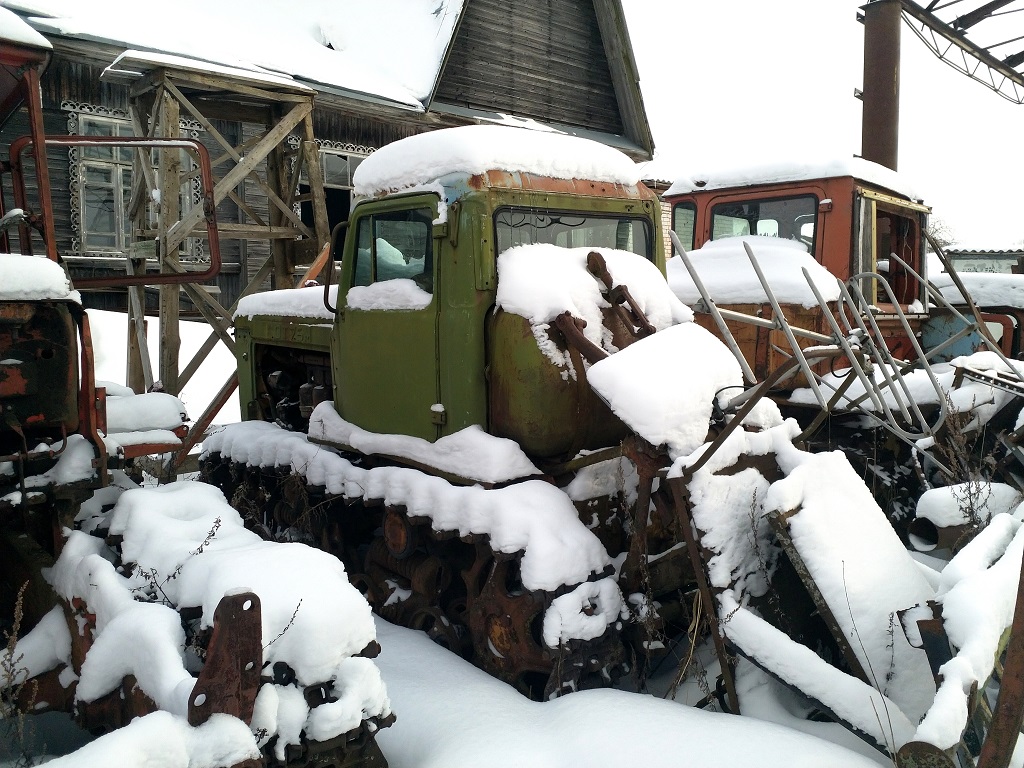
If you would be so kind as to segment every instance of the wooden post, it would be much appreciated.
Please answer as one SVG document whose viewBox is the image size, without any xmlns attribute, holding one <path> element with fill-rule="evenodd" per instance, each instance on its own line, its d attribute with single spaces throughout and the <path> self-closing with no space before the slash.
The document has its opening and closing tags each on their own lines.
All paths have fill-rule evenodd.
<svg viewBox="0 0 1024 768">
<path fill-rule="evenodd" d="M 289 176 L 286 156 L 280 143 L 277 143 L 268 155 L 266 168 L 267 182 L 272 191 L 284 200 L 290 197 L 287 190 Z M 293 288 L 293 267 L 291 255 L 285 241 L 275 238 L 271 243 L 271 252 L 274 265 L 273 276 L 275 289 Z M 286 221 L 282 212 L 272 204 L 269 208 L 269 223 L 272 228 L 285 226 Z M 281 117 L 279 109 L 275 108 L 271 110 L 272 123 L 278 123 Z"/>
<path fill-rule="evenodd" d="M 312 113 L 303 120 L 303 138 L 301 159 L 305 161 L 308 185 L 309 184 L 316 240 L 314 252 L 318 254 L 330 237 L 330 228 L 326 206 L 324 186 L 320 165 L 319 150 L 314 137 Z M 321 275 L 314 275 L 318 280 Z"/>
<path fill-rule="evenodd" d="M 137 393 L 145 393 L 154 382 L 151 360 L 147 339 L 147 324 L 145 314 L 145 287 L 140 285 L 127 287 L 128 340 L 127 347 L 127 373 L 126 384 Z M 147 229 L 147 203 L 150 191 L 150 183 L 154 176 L 149 153 L 135 152 L 133 158 L 131 207 L 127 214 L 131 216 L 133 230 Z M 149 127 L 154 106 L 153 93 L 149 93 L 131 101 L 130 110 L 134 133 L 137 137 L 150 135 Z M 130 258 L 125 261 L 129 275 L 146 271 L 144 258 L 139 263 Z M 136 242 L 134 233 L 131 240 L 133 246 Z"/>
<path fill-rule="evenodd" d="M 160 286 L 160 379 L 165 391 L 175 395 L 179 394 L 178 377 L 178 359 L 180 347 L 179 319 L 180 309 L 180 290 L 177 284 Z M 179 196 L 181 155 L 180 150 L 165 150 L 160 153 L 160 177 L 159 227 L 161 248 L 160 261 L 178 263 L 177 246 L 166 248 L 168 230 L 179 220 L 180 206 Z M 179 103 L 166 91 L 161 99 L 161 133 L 163 137 L 174 138 L 179 137 Z"/>
</svg>

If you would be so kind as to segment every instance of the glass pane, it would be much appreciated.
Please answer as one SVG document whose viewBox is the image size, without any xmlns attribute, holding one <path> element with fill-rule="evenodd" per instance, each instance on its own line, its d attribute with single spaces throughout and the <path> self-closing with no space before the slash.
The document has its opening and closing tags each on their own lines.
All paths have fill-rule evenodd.
<svg viewBox="0 0 1024 768">
<path fill-rule="evenodd" d="M 353 175 L 358 167 L 365 158 L 360 156 L 349 155 L 348 161 L 350 177 Z"/>
<path fill-rule="evenodd" d="M 83 115 L 80 120 L 80 131 L 83 136 L 114 136 L 114 127 L 112 123 L 105 121 L 100 121 Z M 105 147 L 95 147 L 83 146 L 82 151 L 82 156 L 87 159 L 93 159 L 113 161 L 113 149 Z"/>
<path fill-rule="evenodd" d="M 348 160 L 347 156 L 330 152 L 322 152 L 324 173 L 324 184 L 333 187 L 351 187 L 350 181 Z"/>
<path fill-rule="evenodd" d="M 113 168 L 91 165 L 86 165 L 84 169 L 84 176 L 85 182 L 91 186 L 100 185 L 113 185 Z"/>
<path fill-rule="evenodd" d="M 678 237 L 684 248 L 691 251 L 694 247 L 695 239 L 695 224 L 696 206 L 692 203 L 680 203 L 674 207 L 673 211 L 672 228 Z"/>
<path fill-rule="evenodd" d="M 116 246 L 116 237 L 113 235 L 98 234 L 87 232 L 85 236 L 85 246 L 86 250 L 101 249 L 114 249 Z"/>
<path fill-rule="evenodd" d="M 722 204 L 712 207 L 712 239 L 755 233 L 761 235 L 795 240 L 805 243 L 812 254 L 814 247 L 814 226 L 816 222 L 817 199 L 811 195 Z"/>
<path fill-rule="evenodd" d="M 432 292 L 433 283 L 432 236 L 433 212 L 427 208 L 388 213 L 374 217 L 376 236 L 376 280 L 381 281 L 400 278 L 411 279 L 423 290 Z"/>
<path fill-rule="evenodd" d="M 112 189 L 102 188 L 85 188 L 83 197 L 84 229 L 90 233 L 114 233 L 116 229 L 115 203 Z"/>
</svg>

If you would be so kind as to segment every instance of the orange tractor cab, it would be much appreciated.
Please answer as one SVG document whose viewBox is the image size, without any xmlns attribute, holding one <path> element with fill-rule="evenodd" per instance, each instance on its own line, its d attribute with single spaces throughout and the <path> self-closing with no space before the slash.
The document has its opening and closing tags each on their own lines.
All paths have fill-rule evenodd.
<svg viewBox="0 0 1024 768">
<path fill-rule="evenodd" d="M 869 304 L 877 308 L 876 320 L 894 354 L 899 355 L 908 350 L 904 326 L 897 321 L 896 304 L 906 317 L 914 334 L 919 334 L 926 319 L 927 298 L 921 277 L 925 274 L 925 230 L 930 210 L 894 171 L 858 158 L 816 165 L 778 165 L 678 179 L 664 195 L 671 206 L 671 227 L 687 251 L 700 249 L 712 240 L 751 235 L 801 242 L 815 261 L 844 282 L 857 274 L 866 276 L 859 284 Z M 769 364 L 763 353 L 760 360 L 744 352 L 756 370 Z M 764 308 L 746 306 L 738 310 L 763 316 Z M 800 324 L 814 320 L 792 307 Z M 869 276 L 877 274 L 884 278 L 890 289 Z"/>
</svg>

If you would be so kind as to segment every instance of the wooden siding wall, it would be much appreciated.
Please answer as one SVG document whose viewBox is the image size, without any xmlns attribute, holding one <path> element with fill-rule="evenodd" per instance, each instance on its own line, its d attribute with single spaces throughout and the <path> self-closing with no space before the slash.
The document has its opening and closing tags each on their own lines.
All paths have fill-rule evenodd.
<svg viewBox="0 0 1024 768">
<path fill-rule="evenodd" d="M 121 84 L 113 84 L 99 80 L 104 68 L 60 57 L 54 57 L 41 78 L 41 86 L 44 109 L 59 109 L 62 102 L 67 100 L 89 104 L 98 105 L 127 112 L 129 107 L 128 100 L 128 88 Z"/>
<path fill-rule="evenodd" d="M 427 126 L 422 124 L 422 117 L 417 113 L 418 125 L 384 120 L 366 115 L 316 107 L 313 114 L 314 133 L 317 138 L 376 149 L 393 142 L 425 130 Z"/>
<path fill-rule="evenodd" d="M 556 3 L 549 0 L 522 0 L 511 4 L 502 0 L 471 0 L 468 4 L 435 99 L 440 103 L 495 111 L 618 134 L 624 133 L 617 102 L 592 0 L 576 0 Z"/>
</svg>

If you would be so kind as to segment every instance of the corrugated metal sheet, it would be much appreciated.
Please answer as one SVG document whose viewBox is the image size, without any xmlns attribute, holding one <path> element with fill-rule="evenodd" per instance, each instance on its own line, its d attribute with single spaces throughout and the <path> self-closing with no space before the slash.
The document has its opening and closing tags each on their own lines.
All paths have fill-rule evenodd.
<svg viewBox="0 0 1024 768">
<path fill-rule="evenodd" d="M 469 0 L 456 38 L 435 97 L 437 102 L 498 112 L 618 134 L 624 131 L 592 0 L 557 2 L 553 0 L 523 0 L 514 4 L 497 0 Z"/>
</svg>

